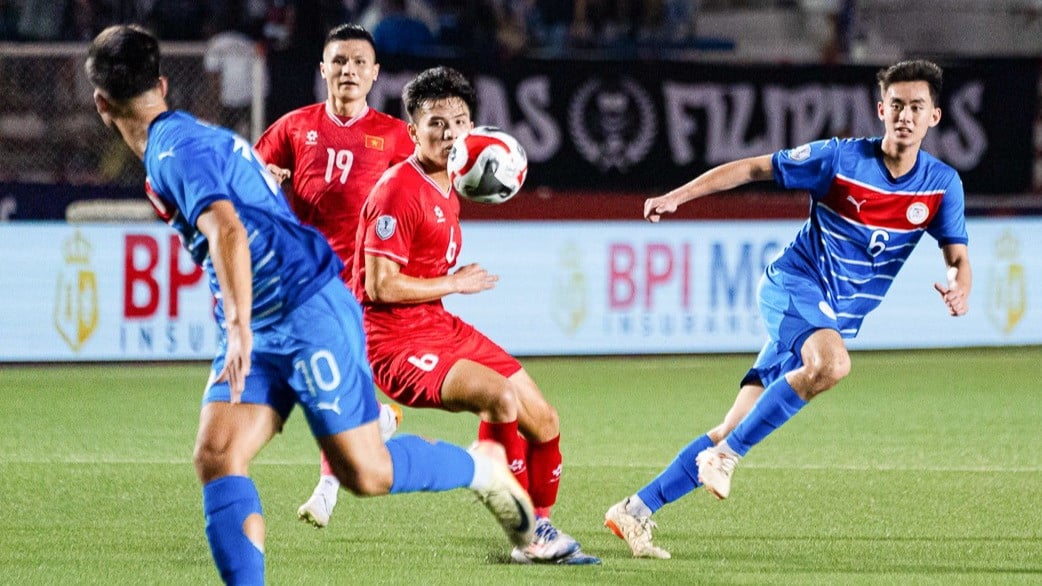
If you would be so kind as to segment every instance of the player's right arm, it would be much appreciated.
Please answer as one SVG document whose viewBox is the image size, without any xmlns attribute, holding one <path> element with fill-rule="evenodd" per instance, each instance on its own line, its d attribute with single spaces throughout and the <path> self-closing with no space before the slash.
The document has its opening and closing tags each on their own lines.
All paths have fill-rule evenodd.
<svg viewBox="0 0 1042 586">
<path fill-rule="evenodd" d="M 476 293 L 493 288 L 499 277 L 490 273 L 475 263 L 465 265 L 453 273 L 433 278 L 419 278 L 403 274 L 398 263 L 386 257 L 365 254 L 365 289 L 368 296 L 373 302 L 392 304 L 414 304 L 437 300 L 454 293 L 469 294 Z"/>
<path fill-rule="evenodd" d="M 679 206 L 689 201 L 711 194 L 732 189 L 751 182 L 773 180 L 772 154 L 768 154 L 734 161 L 712 168 L 689 182 L 663 195 L 645 200 L 644 209 L 644 217 L 651 222 L 658 222 L 662 215 L 675 212 Z"/>
<path fill-rule="evenodd" d="M 286 117 L 283 117 L 268 127 L 255 144 L 254 148 L 265 163 L 268 170 L 281 185 L 290 179 L 292 175 L 291 167 L 293 163 L 293 147 L 286 129 Z"/>
<path fill-rule="evenodd" d="M 249 374 L 251 366 L 252 332 L 250 325 L 252 309 L 252 270 L 246 230 L 239 219 L 232 203 L 227 200 L 218 200 L 207 206 L 197 219 L 196 226 L 206 237 L 210 256 L 218 281 L 222 297 L 227 330 L 227 344 L 224 369 L 218 374 L 217 381 L 228 381 L 231 389 L 231 403 L 237 403 L 244 389 L 245 377 Z"/>
</svg>

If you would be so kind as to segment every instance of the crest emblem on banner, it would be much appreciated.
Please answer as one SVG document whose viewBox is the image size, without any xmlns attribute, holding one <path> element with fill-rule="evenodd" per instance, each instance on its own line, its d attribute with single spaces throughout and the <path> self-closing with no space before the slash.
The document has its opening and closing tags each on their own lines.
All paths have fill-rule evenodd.
<svg viewBox="0 0 1042 586">
<path fill-rule="evenodd" d="M 95 273 L 90 265 L 91 243 L 77 230 L 63 244 L 64 265 L 58 276 L 57 288 L 54 311 L 54 325 L 59 334 L 74 352 L 78 352 L 96 329 L 99 315 L 97 281 Z"/>
<path fill-rule="evenodd" d="M 576 91 L 569 107 L 568 118 L 569 128 L 577 149 L 582 157 L 603 171 L 614 169 L 625 171 L 642 161 L 650 151 L 657 134 L 657 117 L 651 97 L 641 85 L 629 78 L 624 78 L 617 84 L 609 84 L 600 79 L 590 79 Z"/>
<path fill-rule="evenodd" d="M 553 287 L 551 309 L 551 317 L 564 333 L 569 335 L 575 333 L 585 320 L 587 313 L 588 289 L 586 276 L 583 271 L 581 253 L 578 247 L 573 243 L 568 243 L 560 253 L 558 260 L 558 266 L 553 278 Z"/>
<path fill-rule="evenodd" d="M 1003 334 L 1010 334 L 1024 316 L 1028 299 L 1027 282 L 1024 267 L 1019 258 L 1020 244 L 1016 237 L 1008 229 L 995 241 L 994 250 L 996 258 L 987 283 L 987 316 Z"/>
</svg>

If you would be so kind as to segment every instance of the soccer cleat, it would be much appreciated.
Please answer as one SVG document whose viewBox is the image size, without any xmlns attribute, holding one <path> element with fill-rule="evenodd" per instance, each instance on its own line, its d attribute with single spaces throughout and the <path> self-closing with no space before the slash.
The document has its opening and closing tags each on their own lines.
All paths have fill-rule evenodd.
<svg viewBox="0 0 1042 586">
<path fill-rule="evenodd" d="M 306 522 L 318 528 L 323 528 L 328 524 L 330 517 L 335 506 L 335 501 L 328 500 L 324 492 L 320 490 L 321 484 L 313 493 L 311 497 L 302 505 L 298 509 L 298 518 L 302 521 Z"/>
<path fill-rule="evenodd" d="M 536 523 L 534 538 L 530 543 L 524 546 L 515 547 L 511 553 L 511 559 L 517 563 L 553 563 L 579 551 L 580 543 L 567 534 L 556 529 L 548 518 L 539 518 Z"/>
<path fill-rule="evenodd" d="M 634 557 L 645 558 L 670 559 L 672 555 L 667 551 L 652 544 L 652 529 L 657 528 L 657 524 L 648 517 L 641 518 L 629 513 L 626 507 L 629 500 L 628 498 L 610 507 L 605 514 L 604 525 L 612 531 L 616 536 L 625 541 L 630 548 Z"/>
<path fill-rule="evenodd" d="M 727 498 L 730 490 L 731 478 L 737 464 L 738 458 L 727 453 L 716 447 L 711 447 L 699 453 L 696 457 L 696 463 L 699 469 L 698 479 L 705 487 L 711 493 L 718 499 L 722 500 Z"/>
<path fill-rule="evenodd" d="M 380 404 L 379 428 L 382 441 L 386 442 L 393 436 L 400 426 L 403 416 L 403 412 L 400 406 L 396 404 Z"/>
<path fill-rule="evenodd" d="M 493 476 L 489 488 L 474 491 L 478 498 L 495 517 L 514 546 L 525 546 L 533 541 L 536 523 L 533 506 L 530 497 L 516 479 L 508 467 L 504 448 L 498 443 L 491 441 L 478 441 L 468 450 L 474 458 L 484 458 L 492 461 Z"/>
</svg>

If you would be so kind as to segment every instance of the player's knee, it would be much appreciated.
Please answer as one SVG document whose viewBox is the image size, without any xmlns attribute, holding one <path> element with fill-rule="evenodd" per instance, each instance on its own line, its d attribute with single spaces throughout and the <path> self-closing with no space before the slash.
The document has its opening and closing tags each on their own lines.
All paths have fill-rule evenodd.
<svg viewBox="0 0 1042 586">
<path fill-rule="evenodd" d="M 545 401 L 541 401 L 535 406 L 526 411 L 532 420 L 530 427 L 533 431 L 535 436 L 540 437 L 551 438 L 559 435 L 560 426 L 560 422 L 558 413 L 554 407 Z"/>
<path fill-rule="evenodd" d="M 342 485 L 342 487 L 358 497 L 377 496 L 389 494 L 393 480 L 393 473 L 389 467 L 366 465 L 351 471 L 333 469 Z"/>
<path fill-rule="evenodd" d="M 812 365 L 806 372 L 809 385 L 809 395 L 813 396 L 832 388 L 850 373 L 851 366 L 849 355 L 844 352 L 830 357 L 826 360 L 819 361 Z"/>
<path fill-rule="evenodd" d="M 193 453 L 193 463 L 199 480 L 204 484 L 216 478 L 226 474 L 229 467 L 229 455 L 226 449 L 204 441 L 196 444 Z"/>
<path fill-rule="evenodd" d="M 500 383 L 487 389 L 485 398 L 486 408 L 485 410 L 492 421 L 497 422 L 504 422 L 513 421 L 518 418 L 518 401 L 517 396 L 510 382 L 504 378 Z"/>
</svg>

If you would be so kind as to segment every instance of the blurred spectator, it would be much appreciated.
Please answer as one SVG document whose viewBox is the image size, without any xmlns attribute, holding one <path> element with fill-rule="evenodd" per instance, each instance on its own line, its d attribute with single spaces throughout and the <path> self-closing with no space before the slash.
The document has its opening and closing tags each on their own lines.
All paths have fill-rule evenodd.
<svg viewBox="0 0 1042 586">
<path fill-rule="evenodd" d="M 429 51 L 435 44 L 435 38 L 433 32 L 419 19 L 408 15 L 406 9 L 406 0 L 377 0 L 382 16 L 378 24 L 372 29 L 372 33 L 376 51 L 378 55 L 421 55 Z"/>
<path fill-rule="evenodd" d="M 208 118 L 252 140 L 250 129 L 250 113 L 256 85 L 254 80 L 255 64 L 260 52 L 258 40 L 250 36 L 250 25 L 238 2 L 229 2 L 225 9 L 225 16 L 218 20 L 218 31 L 209 38 L 203 60 L 203 65 L 209 76 L 214 95 L 210 102 L 214 105 L 215 110 Z M 262 67 L 259 83 L 265 96 L 268 92 L 266 74 Z"/>
<path fill-rule="evenodd" d="M 321 60 L 325 31 L 345 21 L 346 9 L 342 0 L 271 0 L 263 28 L 268 69 L 268 79 L 278 84 L 269 94 L 266 104 L 266 123 L 274 120 L 289 111 L 317 101 L 315 93 L 318 65 Z M 301 67 L 301 63 L 308 63 L 309 67 Z"/>
<path fill-rule="evenodd" d="M 62 39 L 66 26 L 69 0 L 23 0 L 21 13 L 18 23 L 18 36 L 22 39 L 34 41 L 52 41 Z"/>
<path fill-rule="evenodd" d="M 423 23 L 433 36 L 437 37 L 440 32 L 441 23 L 439 13 L 428 0 L 404 0 L 404 12 L 410 19 L 417 20 Z M 362 11 L 356 22 L 371 32 L 375 32 L 376 27 L 387 13 L 387 9 L 381 0 L 370 0 L 367 6 Z"/>
<path fill-rule="evenodd" d="M 0 41 L 13 41 L 19 39 L 18 30 L 18 26 L 20 15 L 18 2 L 15 0 L 0 0 Z"/>
<path fill-rule="evenodd" d="M 554 56 L 562 56 L 571 43 L 571 32 L 573 25 L 575 9 L 574 2 L 569 1 L 565 2 L 558 0 L 535 0 L 529 26 L 531 42 L 534 46 L 547 50 Z"/>
<path fill-rule="evenodd" d="M 161 40 L 202 40 L 204 36 L 203 30 L 207 22 L 214 17 L 210 8 L 207 3 L 196 0 L 155 0 L 148 19 L 152 29 Z"/>
</svg>

